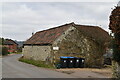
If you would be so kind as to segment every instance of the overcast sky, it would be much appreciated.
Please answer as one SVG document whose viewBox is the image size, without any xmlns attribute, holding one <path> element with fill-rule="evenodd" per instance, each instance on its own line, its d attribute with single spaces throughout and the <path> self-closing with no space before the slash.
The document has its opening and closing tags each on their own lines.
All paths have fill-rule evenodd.
<svg viewBox="0 0 120 80">
<path fill-rule="evenodd" d="M 112 9 L 110 9 L 117 5 L 118 0 L 115 1 L 117 2 L 7 2 L 0 4 L 0 8 L 2 5 L 2 9 L 1 7 L 0 10 L 2 13 L 0 13 L 0 17 L 2 17 L 2 24 L 0 21 L 0 26 L 2 29 L 2 35 L 0 35 L 1 36 L 5 38 L 10 38 L 14 40 L 25 40 L 29 38 L 31 36 L 32 32 L 35 32 L 47 29 L 68 23 L 73 22 L 77 23 L 75 24 L 88 25 L 95 25 L 99 26 L 107 31 L 108 31 L 109 17 L 111 13 Z"/>
</svg>

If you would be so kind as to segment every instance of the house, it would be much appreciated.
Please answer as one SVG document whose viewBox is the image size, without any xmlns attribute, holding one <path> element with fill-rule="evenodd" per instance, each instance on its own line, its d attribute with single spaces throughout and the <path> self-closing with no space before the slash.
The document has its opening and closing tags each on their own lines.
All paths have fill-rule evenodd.
<svg viewBox="0 0 120 80">
<path fill-rule="evenodd" d="M 5 39 L 3 42 L 3 46 L 8 48 L 8 52 L 17 52 L 18 44 L 14 41 L 10 39 Z"/>
<path fill-rule="evenodd" d="M 104 30 L 101 28 L 97 26 L 77 25 L 79 24 L 72 23 L 68 23 L 70 24 L 67 24 L 56 27 L 50 29 L 37 32 L 31 37 L 26 41 L 25 40 L 23 51 L 24 58 L 38 60 L 54 63 L 55 63 L 59 62 L 60 56 L 68 56 L 81 57 L 85 58 L 85 66 L 87 67 L 91 67 L 102 66 L 103 62 L 103 54 L 105 54 L 105 48 L 106 48 L 108 43 L 110 39 L 110 37 L 108 33 Z"/>
</svg>

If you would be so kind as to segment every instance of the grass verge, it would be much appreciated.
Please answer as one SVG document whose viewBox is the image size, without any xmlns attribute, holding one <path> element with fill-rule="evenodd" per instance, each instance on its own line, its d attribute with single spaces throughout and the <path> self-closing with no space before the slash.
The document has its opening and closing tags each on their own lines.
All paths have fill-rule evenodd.
<svg viewBox="0 0 120 80">
<path fill-rule="evenodd" d="M 22 54 L 22 52 L 17 52 L 14 54 Z"/>
<path fill-rule="evenodd" d="M 52 64 L 45 64 L 45 62 L 43 61 L 39 61 L 27 59 L 21 57 L 20 59 L 19 57 L 19 61 L 23 62 L 34 65 L 38 67 L 41 67 L 54 69 L 55 67 L 54 68 Z"/>
</svg>

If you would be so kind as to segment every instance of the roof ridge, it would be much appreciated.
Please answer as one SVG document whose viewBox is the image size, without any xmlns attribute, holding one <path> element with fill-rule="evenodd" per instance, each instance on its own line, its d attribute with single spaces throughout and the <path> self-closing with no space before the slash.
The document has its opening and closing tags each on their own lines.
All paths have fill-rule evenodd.
<svg viewBox="0 0 120 80">
<path fill-rule="evenodd" d="M 62 27 L 65 27 L 71 25 L 75 25 L 75 23 L 73 22 L 69 23 L 68 23 L 55 27 L 54 27 L 44 30 L 36 32 L 37 33 L 50 30 Z"/>
<path fill-rule="evenodd" d="M 108 32 L 102 28 L 98 26 L 94 26 L 88 25 L 82 25 L 76 24 L 76 27 L 89 27 L 98 28 L 106 32 L 107 34 Z"/>
<path fill-rule="evenodd" d="M 80 26 L 91 27 L 98 27 L 100 26 L 90 25 L 85 25 L 75 24 L 75 26 Z"/>
</svg>

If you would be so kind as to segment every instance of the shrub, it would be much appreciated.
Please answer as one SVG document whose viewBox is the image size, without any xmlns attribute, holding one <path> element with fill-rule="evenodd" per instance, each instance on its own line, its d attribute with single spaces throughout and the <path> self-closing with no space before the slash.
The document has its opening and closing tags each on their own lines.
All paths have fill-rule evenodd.
<svg viewBox="0 0 120 80">
<path fill-rule="evenodd" d="M 2 55 L 6 55 L 9 54 L 8 49 L 7 47 L 2 47 Z"/>
<path fill-rule="evenodd" d="M 18 52 L 22 52 L 22 47 L 18 47 Z"/>
<path fill-rule="evenodd" d="M 0 45 L 0 57 L 2 54 L 2 47 Z"/>
</svg>

